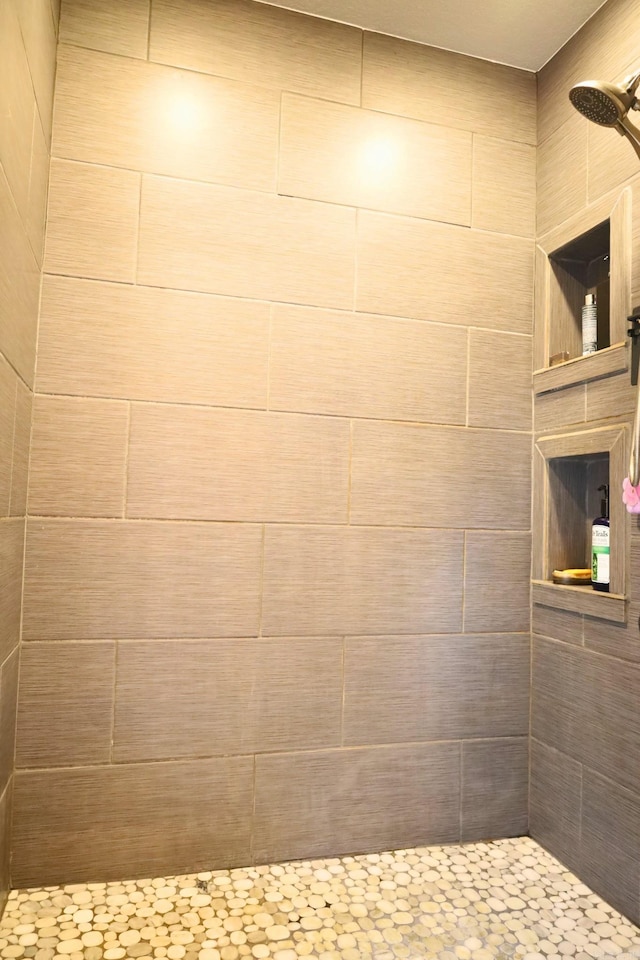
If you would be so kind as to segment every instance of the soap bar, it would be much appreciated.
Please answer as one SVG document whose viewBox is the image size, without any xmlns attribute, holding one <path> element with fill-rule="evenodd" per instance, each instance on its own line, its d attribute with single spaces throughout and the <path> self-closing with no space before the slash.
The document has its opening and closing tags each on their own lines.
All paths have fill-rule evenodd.
<svg viewBox="0 0 640 960">
<path fill-rule="evenodd" d="M 554 570 L 552 576 L 553 583 L 567 585 L 579 585 L 590 584 L 592 573 L 591 568 L 571 568 L 563 570 Z"/>
</svg>

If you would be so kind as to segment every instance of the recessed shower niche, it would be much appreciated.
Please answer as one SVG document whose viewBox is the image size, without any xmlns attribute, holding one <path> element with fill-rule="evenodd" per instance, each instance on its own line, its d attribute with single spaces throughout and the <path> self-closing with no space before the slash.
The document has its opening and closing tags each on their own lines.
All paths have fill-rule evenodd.
<svg viewBox="0 0 640 960">
<path fill-rule="evenodd" d="M 626 581 L 627 529 L 625 509 L 619 494 L 625 474 L 628 445 L 628 429 L 623 423 L 613 426 L 539 438 L 535 446 L 535 481 L 533 575 L 533 602 L 618 622 L 626 620 Z M 610 593 L 595 592 L 591 586 L 566 586 L 552 583 L 552 573 L 557 569 L 590 567 L 591 523 L 600 513 L 600 494 L 597 488 L 606 483 L 615 494 L 610 498 L 611 564 Z"/>
<path fill-rule="evenodd" d="M 611 200 L 599 201 L 540 239 L 536 252 L 536 304 L 534 389 L 536 394 L 615 374 L 627 369 L 626 318 L 630 311 L 631 267 L 631 193 L 625 189 L 611 208 Z M 587 294 L 594 294 L 597 302 L 598 330 L 598 351 L 582 356 L 582 309 Z"/>
</svg>

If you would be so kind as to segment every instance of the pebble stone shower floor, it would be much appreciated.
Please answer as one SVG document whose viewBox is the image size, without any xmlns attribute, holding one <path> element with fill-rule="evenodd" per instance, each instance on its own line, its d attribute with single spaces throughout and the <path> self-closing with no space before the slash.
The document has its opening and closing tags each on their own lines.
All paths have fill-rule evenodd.
<svg viewBox="0 0 640 960">
<path fill-rule="evenodd" d="M 597 896 L 530 838 L 455 846 L 419 848 L 388 853 L 208 872 L 176 877 L 119 882 L 79 884 L 11 892 L 0 928 L 0 956 L 9 960 L 126 960 L 130 958 L 181 960 L 297 959 L 304 956 L 328 960 L 388 960 L 429 957 L 441 960 L 490 960 L 513 957 L 528 960 L 640 959 L 640 931 Z"/>
</svg>

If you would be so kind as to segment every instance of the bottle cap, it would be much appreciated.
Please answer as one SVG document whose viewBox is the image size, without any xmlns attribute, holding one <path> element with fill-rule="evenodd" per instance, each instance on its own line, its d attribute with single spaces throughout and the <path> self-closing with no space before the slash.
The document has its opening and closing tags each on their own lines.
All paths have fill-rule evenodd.
<svg viewBox="0 0 640 960">
<path fill-rule="evenodd" d="M 585 297 L 585 305 L 595 305 L 596 303 L 596 299 L 595 294 L 587 294 Z"/>
</svg>

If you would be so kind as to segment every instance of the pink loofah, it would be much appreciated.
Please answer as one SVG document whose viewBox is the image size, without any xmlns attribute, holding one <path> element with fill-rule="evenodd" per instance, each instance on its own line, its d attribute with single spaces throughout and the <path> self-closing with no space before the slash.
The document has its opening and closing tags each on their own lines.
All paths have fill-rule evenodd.
<svg viewBox="0 0 640 960">
<path fill-rule="evenodd" d="M 640 514 L 640 486 L 633 486 L 628 478 L 625 478 L 623 482 L 623 501 L 628 512 L 632 514 Z"/>
</svg>

